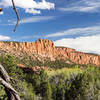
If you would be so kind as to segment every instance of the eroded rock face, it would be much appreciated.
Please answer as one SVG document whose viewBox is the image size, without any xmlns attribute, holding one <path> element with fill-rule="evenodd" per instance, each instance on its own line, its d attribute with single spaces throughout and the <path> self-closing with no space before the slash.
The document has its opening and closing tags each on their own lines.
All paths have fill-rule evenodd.
<svg viewBox="0 0 100 100">
<path fill-rule="evenodd" d="M 75 51 L 74 49 L 66 48 L 57 48 L 59 52 L 60 50 L 61 54 L 62 54 L 66 57 L 71 61 L 77 64 L 91 64 L 99 66 L 100 64 L 100 56 L 98 55 L 99 56 L 96 55 L 88 54 L 81 52 Z"/>
<path fill-rule="evenodd" d="M 23 52 L 26 53 L 31 56 L 32 54 L 36 54 L 42 57 L 48 57 L 52 59 L 50 60 L 54 60 L 55 52 L 56 54 L 56 49 L 53 42 L 47 39 L 43 40 L 44 39 L 40 39 L 35 42 L 21 42 L 23 43 L 10 42 L 8 43 L 0 42 L 0 50 L 3 51 L 7 51 L 5 52 L 10 53 L 16 55 L 21 55 Z"/>
<path fill-rule="evenodd" d="M 20 43 L 10 42 L 8 43 L 0 42 L 0 53 L 2 53 L 2 51 L 6 51 L 4 52 L 12 54 L 16 56 L 20 55 L 20 56 L 24 53 L 26 53 L 31 56 L 31 55 L 36 54 L 42 57 L 48 57 L 52 60 L 54 60 L 58 57 L 64 57 L 77 64 L 91 64 L 99 66 L 100 64 L 100 56 L 87 54 L 80 52 L 74 50 L 76 49 L 67 48 L 59 47 L 55 47 L 53 42 L 52 41 L 47 39 L 43 40 L 44 39 L 40 39 L 35 42 L 24 42 Z"/>
</svg>

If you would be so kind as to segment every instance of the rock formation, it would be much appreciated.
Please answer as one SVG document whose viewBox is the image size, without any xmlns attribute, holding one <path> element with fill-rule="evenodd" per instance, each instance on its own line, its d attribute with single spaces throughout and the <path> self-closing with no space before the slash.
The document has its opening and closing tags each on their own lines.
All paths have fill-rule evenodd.
<svg viewBox="0 0 100 100">
<path fill-rule="evenodd" d="M 72 62 L 76 63 L 77 64 L 91 64 L 99 66 L 100 64 L 100 56 L 98 55 L 87 54 L 82 52 L 79 52 L 74 49 L 61 47 L 55 47 L 54 43 L 51 40 L 45 39 L 46 40 L 40 39 L 35 42 L 21 42 L 23 43 L 17 42 L 7 42 L 9 43 L 4 42 L 0 42 L 0 53 L 4 52 L 7 53 L 14 54 L 12 55 L 19 56 L 17 55 L 21 56 L 24 53 L 28 54 L 30 56 L 34 55 L 38 55 L 42 57 L 48 57 L 52 60 L 55 60 L 57 58 L 61 58 L 63 57 L 68 59 Z"/>
</svg>

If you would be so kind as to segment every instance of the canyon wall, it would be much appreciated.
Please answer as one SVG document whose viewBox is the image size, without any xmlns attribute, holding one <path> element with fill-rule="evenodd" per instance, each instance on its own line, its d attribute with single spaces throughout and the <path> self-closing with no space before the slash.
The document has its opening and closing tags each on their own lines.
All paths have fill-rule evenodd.
<svg viewBox="0 0 100 100">
<path fill-rule="evenodd" d="M 96 55 L 88 54 L 81 52 L 76 51 L 75 49 L 60 47 L 55 47 L 54 43 L 51 40 L 45 39 L 46 40 L 40 39 L 35 42 L 21 42 L 23 43 L 17 42 L 0 42 L 0 53 L 5 52 L 5 53 L 9 53 L 17 56 L 19 55 L 20 57 L 23 53 L 27 53 L 30 57 L 31 56 L 35 54 L 38 55 L 42 57 L 49 57 L 51 60 L 55 60 L 58 56 L 58 58 L 60 57 L 64 57 L 68 59 L 72 62 L 78 64 L 91 64 L 99 66 L 100 64 L 100 58 L 99 54 L 98 56 Z"/>
</svg>

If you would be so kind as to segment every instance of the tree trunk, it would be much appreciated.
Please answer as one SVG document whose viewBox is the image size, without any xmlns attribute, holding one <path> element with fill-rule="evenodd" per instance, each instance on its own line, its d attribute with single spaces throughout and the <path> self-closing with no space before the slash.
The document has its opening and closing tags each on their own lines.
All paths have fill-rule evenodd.
<svg viewBox="0 0 100 100">
<path fill-rule="evenodd" d="M 2 65 L 0 63 L 0 84 L 2 84 L 5 88 L 6 94 L 7 92 L 8 100 L 21 100 L 17 92 L 12 86 L 10 83 L 11 83 L 10 79 L 11 79 L 6 71 Z"/>
</svg>

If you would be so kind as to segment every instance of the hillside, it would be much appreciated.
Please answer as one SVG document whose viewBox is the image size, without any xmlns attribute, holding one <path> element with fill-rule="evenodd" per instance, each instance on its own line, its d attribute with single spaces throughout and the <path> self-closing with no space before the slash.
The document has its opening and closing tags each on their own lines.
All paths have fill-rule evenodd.
<svg viewBox="0 0 100 100">
<path fill-rule="evenodd" d="M 47 39 L 45 40 L 40 39 L 40 40 L 31 43 L 27 42 L 19 43 L 21 42 L 0 42 L 0 64 L 3 65 L 11 79 L 11 84 L 18 93 L 19 97 L 20 96 L 21 100 L 100 100 L 100 67 L 95 67 L 94 65 L 100 66 L 100 56 L 98 55 L 88 54 L 76 51 L 76 50 L 70 48 L 60 47 L 55 47 L 53 42 Z M 0 84 L 0 100 L 11 100 L 7 93 L 3 84 Z M 3 77 L 0 71 L 0 77 L 4 78 Z M 90 64 L 92 65 L 87 65 Z"/>
<path fill-rule="evenodd" d="M 69 63 L 82 64 L 89 64 L 99 66 L 100 64 L 100 56 L 98 55 L 88 54 L 81 52 L 79 52 L 74 49 L 62 47 L 55 47 L 54 43 L 51 40 L 45 39 L 46 40 L 40 39 L 35 42 L 20 42 L 22 43 L 18 42 L 0 42 L 0 54 L 4 53 L 6 54 L 10 54 L 14 56 L 19 58 L 20 56 L 20 59 L 26 56 L 30 56 L 32 59 L 36 59 L 36 58 L 40 60 L 41 61 L 46 58 L 50 58 L 51 61 L 55 61 L 57 59 L 63 59 L 67 62 Z M 69 61 L 71 62 L 68 62 Z"/>
</svg>

